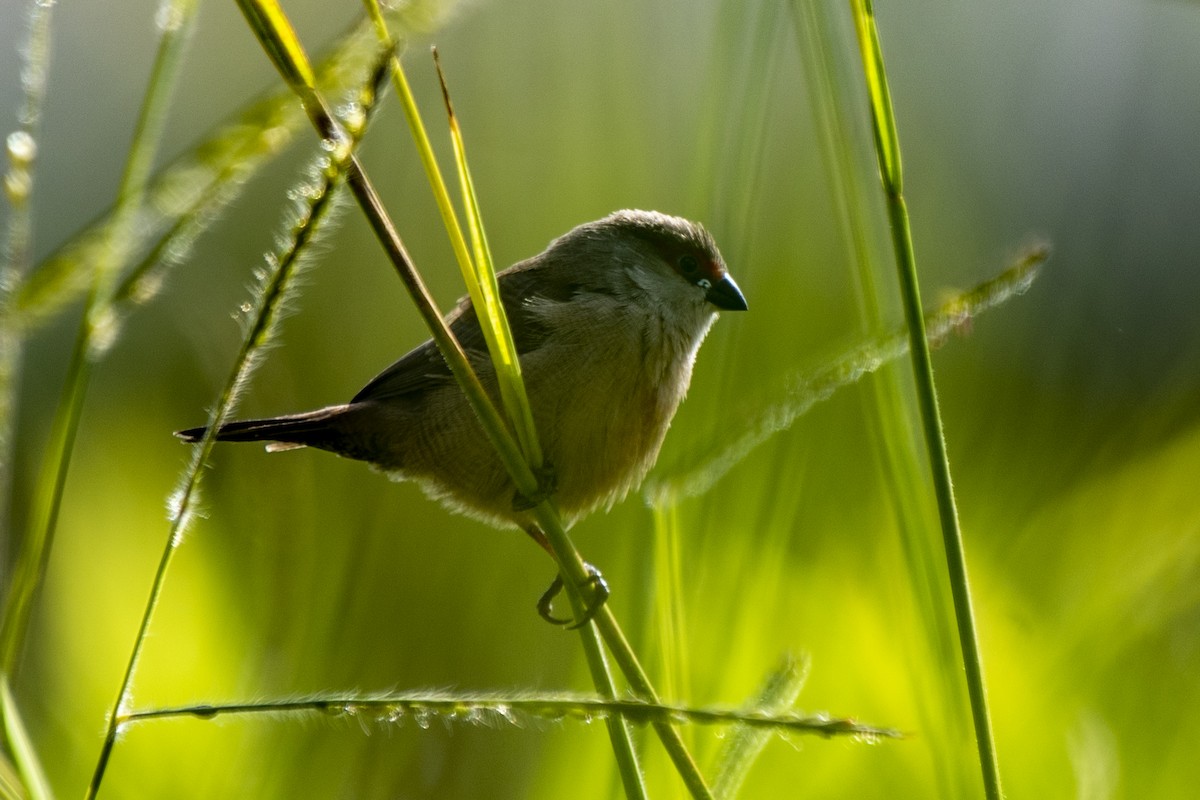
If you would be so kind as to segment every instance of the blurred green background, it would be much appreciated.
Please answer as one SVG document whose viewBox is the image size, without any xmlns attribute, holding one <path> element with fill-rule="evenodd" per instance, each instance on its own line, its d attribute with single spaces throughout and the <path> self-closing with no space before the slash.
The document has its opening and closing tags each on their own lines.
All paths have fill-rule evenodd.
<svg viewBox="0 0 1200 800">
<path fill-rule="evenodd" d="M 1037 236 L 1052 242 L 1055 254 L 1029 292 L 976 319 L 935 353 L 935 366 L 965 538 L 1005 787 L 1012 798 L 1193 798 L 1200 736 L 1200 262 L 1200 6 L 1193 2 L 1020 2 L 954 6 L 922 1 L 877 10 L 900 131 L 922 289 L 929 303 L 995 274 Z M 464 3 L 413 36 L 404 61 L 438 145 L 446 153 L 428 43 L 438 43 L 463 126 L 494 256 L 503 265 L 530 255 L 570 227 L 623 207 L 655 208 L 706 222 L 751 305 L 714 327 L 655 474 L 669 479 L 730 440 L 779 396 L 779 387 L 861 341 L 849 250 L 834 209 L 799 14 L 787 3 L 508 0 Z M 814 666 L 797 706 L 897 727 L 912 734 L 898 743 L 773 739 L 749 776 L 743 797 L 899 798 L 980 796 L 957 670 L 949 670 L 910 577 L 871 416 L 873 376 L 819 404 L 676 512 L 682 581 L 667 593 L 652 512 L 636 497 L 575 527 L 575 543 L 613 584 L 612 605 L 664 695 L 679 702 L 738 706 L 751 697 L 785 652 L 808 652 Z M 220 446 L 206 475 L 205 512 L 176 557 L 134 686 L 136 707 L 393 689 L 589 691 L 577 638 L 542 623 L 532 608 L 554 569 L 525 538 L 449 515 L 414 490 L 327 454 Z M 134 313 L 91 385 L 51 558 L 15 690 L 54 790 L 73 797 L 87 784 L 167 529 L 165 506 L 189 453 L 169 432 L 203 422 L 236 352 L 241 331 L 231 318 L 278 230 L 287 192 L 315 148 L 306 129 L 206 233 L 154 302 Z M 603 725 L 568 722 L 502 727 L 268 718 L 158 722 L 130 729 L 117 744 L 102 797 L 613 798 L 620 790 Z M 35 180 L 35 261 L 111 206 L 155 49 L 154 2 L 59 4 Z M 267 416 L 341 401 L 426 334 L 358 211 L 348 207 L 238 413 Z M 203 4 L 162 149 L 165 162 L 277 79 L 233 4 Z M 445 308 L 462 292 L 460 280 L 394 98 L 390 97 L 365 143 L 364 158 L 415 259 Z M 21 532 L 77 324 L 78 302 L 28 339 L 19 393 L 12 529 Z M 845 143 L 872 194 L 866 213 L 879 256 L 887 255 L 865 122 L 848 9 L 833 3 L 828 39 L 853 133 Z M 14 127 L 26 2 L 0 4 L 0 110 Z M 360 13 L 359 3 L 285 2 L 310 53 L 329 45 Z M 653 797 L 682 795 L 655 738 L 640 731 Z M 715 728 L 686 730 L 704 767 L 721 744 Z M 658 623 L 664 606 L 676 612 L 670 631 Z M 906 385 L 907 361 L 888 367 Z"/>
</svg>

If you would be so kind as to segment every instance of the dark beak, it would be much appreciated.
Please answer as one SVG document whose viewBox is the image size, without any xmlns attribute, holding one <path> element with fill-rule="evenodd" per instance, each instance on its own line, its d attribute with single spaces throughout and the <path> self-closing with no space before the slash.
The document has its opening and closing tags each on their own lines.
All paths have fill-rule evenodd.
<svg viewBox="0 0 1200 800">
<path fill-rule="evenodd" d="M 721 309 L 733 311 L 746 311 L 748 307 L 742 292 L 730 276 L 727 274 L 708 288 L 706 295 L 706 300 Z"/>
</svg>

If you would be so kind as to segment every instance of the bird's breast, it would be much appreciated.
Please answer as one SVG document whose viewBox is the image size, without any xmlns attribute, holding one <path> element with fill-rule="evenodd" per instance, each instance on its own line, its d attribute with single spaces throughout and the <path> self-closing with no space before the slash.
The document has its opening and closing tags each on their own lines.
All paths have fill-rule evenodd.
<svg viewBox="0 0 1200 800">
<path fill-rule="evenodd" d="M 655 460 L 674 413 L 687 390 L 695 351 L 693 343 L 666 339 L 662 331 L 654 327 L 629 325 L 616 329 L 613 334 L 600 339 L 580 340 L 560 339 L 558 346 L 529 359 L 524 368 L 543 448 L 558 477 L 556 498 L 567 516 L 583 513 L 599 505 L 611 505 L 641 481 Z"/>
</svg>

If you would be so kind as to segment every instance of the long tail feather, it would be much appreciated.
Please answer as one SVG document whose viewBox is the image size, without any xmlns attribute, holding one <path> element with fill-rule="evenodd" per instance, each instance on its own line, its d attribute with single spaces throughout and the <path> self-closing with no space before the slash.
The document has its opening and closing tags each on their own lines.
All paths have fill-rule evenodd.
<svg viewBox="0 0 1200 800">
<path fill-rule="evenodd" d="M 321 447 L 331 432 L 331 423 L 346 411 L 347 406 L 334 406 L 310 412 L 273 418 L 229 422 L 222 425 L 216 433 L 216 440 L 241 442 L 252 441 L 264 441 Z M 175 435 L 187 442 L 199 442 L 206 432 L 206 426 L 177 431 Z"/>
</svg>

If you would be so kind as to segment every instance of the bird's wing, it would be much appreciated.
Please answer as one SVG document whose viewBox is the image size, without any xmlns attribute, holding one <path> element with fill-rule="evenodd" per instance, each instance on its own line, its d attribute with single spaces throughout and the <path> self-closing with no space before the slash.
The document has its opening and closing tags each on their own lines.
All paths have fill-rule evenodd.
<svg viewBox="0 0 1200 800">
<path fill-rule="evenodd" d="M 541 262 L 534 258 L 506 270 L 498 276 L 502 300 L 512 328 L 519 357 L 532 352 L 544 343 L 548 333 L 530 301 L 537 299 L 564 302 L 573 296 L 578 287 L 573 283 L 547 287 Z M 387 400 L 424 392 L 454 379 L 434 341 L 430 340 L 413 349 L 374 378 L 350 402 Z M 464 298 L 447 319 L 451 329 L 473 363 L 486 359 L 486 342 L 469 298 Z"/>
<path fill-rule="evenodd" d="M 353 397 L 351 404 L 371 400 L 383 400 L 394 399 L 407 395 L 421 393 L 453 379 L 449 370 L 433 342 L 429 340 L 411 351 L 376 376 Z"/>
</svg>

